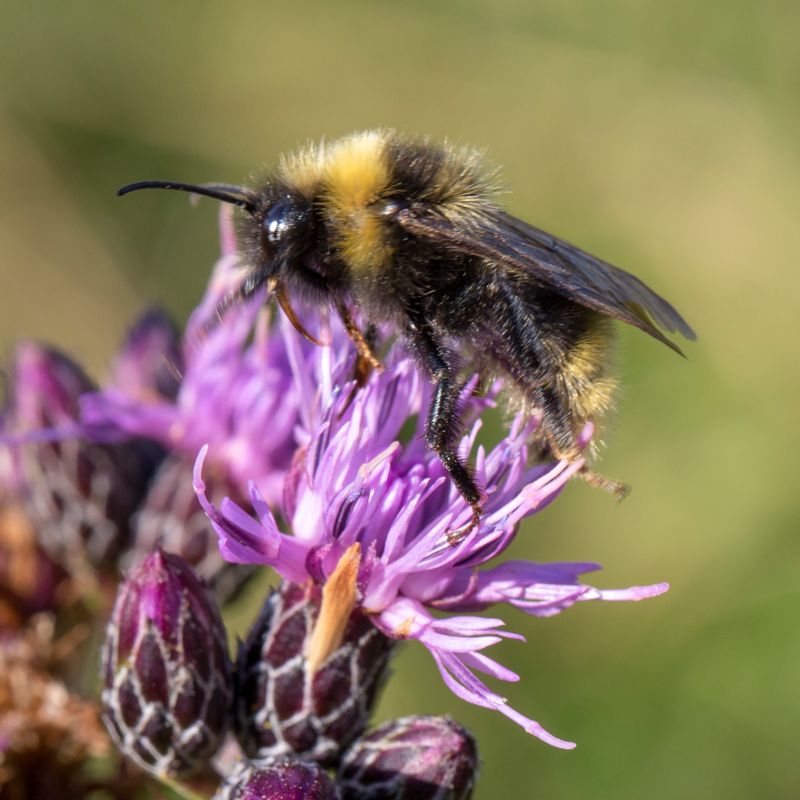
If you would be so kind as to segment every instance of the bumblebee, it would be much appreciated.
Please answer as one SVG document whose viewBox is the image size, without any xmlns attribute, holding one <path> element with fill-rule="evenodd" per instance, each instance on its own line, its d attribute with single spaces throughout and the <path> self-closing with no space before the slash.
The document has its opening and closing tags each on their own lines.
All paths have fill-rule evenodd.
<svg viewBox="0 0 800 800">
<path fill-rule="evenodd" d="M 226 306 L 249 297 L 266 285 L 295 325 L 305 334 L 291 307 L 291 298 L 301 296 L 336 309 L 356 347 L 362 367 L 380 368 L 369 338 L 355 323 L 354 311 L 373 331 L 375 323 L 391 323 L 435 386 L 426 424 L 426 439 L 473 511 L 472 528 L 480 517 L 482 494 L 469 468 L 455 450 L 459 435 L 459 398 L 466 371 L 506 374 L 525 408 L 542 414 L 539 434 L 548 453 L 572 460 L 579 456 L 578 437 L 586 423 L 604 414 L 617 387 L 609 365 L 613 339 L 612 318 L 633 325 L 681 354 L 680 348 L 661 331 L 694 339 L 696 334 L 674 307 L 633 276 L 505 212 L 495 201 L 494 177 L 483 169 L 479 152 L 404 137 L 391 131 L 369 131 L 308 148 L 283 159 L 270 177 L 257 188 L 214 183 L 197 185 L 149 180 L 121 188 L 119 195 L 145 188 L 174 189 L 212 197 L 239 207 L 238 239 L 248 273 L 238 291 L 224 302 Z M 622 486 L 595 476 L 594 481 L 617 489 Z"/>
</svg>

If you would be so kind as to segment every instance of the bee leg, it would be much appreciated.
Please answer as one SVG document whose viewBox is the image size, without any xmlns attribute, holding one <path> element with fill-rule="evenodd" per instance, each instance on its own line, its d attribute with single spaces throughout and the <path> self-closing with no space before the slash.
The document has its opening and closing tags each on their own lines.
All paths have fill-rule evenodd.
<svg viewBox="0 0 800 800">
<path fill-rule="evenodd" d="M 339 419 L 341 419 L 355 398 L 357 393 L 367 382 L 373 370 L 373 364 L 358 352 L 356 358 L 351 377 L 354 382 L 353 386 L 339 413 Z M 364 339 L 368 346 L 372 347 L 376 338 L 376 329 L 374 325 L 370 323 L 364 335 Z M 378 364 L 379 368 L 382 369 L 382 365 Z"/>
<path fill-rule="evenodd" d="M 371 339 L 375 337 L 375 329 L 373 325 L 369 325 L 366 337 L 358 327 L 352 317 L 349 310 L 343 303 L 339 302 L 337 306 L 337 310 L 349 337 L 355 345 L 358 357 L 362 370 L 368 369 L 382 370 L 383 366 L 373 351 Z"/>
<path fill-rule="evenodd" d="M 431 376 L 435 387 L 428 414 L 425 431 L 425 441 L 437 455 L 460 493 L 472 508 L 471 521 L 461 528 L 447 531 L 446 536 L 449 544 L 454 546 L 479 524 L 482 511 L 481 504 L 482 498 L 481 493 L 469 469 L 460 458 L 455 448 L 459 430 L 459 412 L 458 405 L 461 387 L 454 357 L 438 340 L 434 333 L 426 323 L 409 324 L 409 332 L 414 349 Z"/>
<path fill-rule="evenodd" d="M 287 318 L 298 333 L 310 342 L 321 347 L 322 342 L 307 331 L 300 320 L 291 304 L 285 289 L 275 278 L 267 282 L 267 286 L 270 291 Z"/>
<path fill-rule="evenodd" d="M 615 496 L 618 501 L 623 501 L 631 491 L 631 486 L 617 480 L 606 477 L 589 469 L 585 464 L 578 473 L 579 477 L 592 487 L 601 489 Z"/>
<path fill-rule="evenodd" d="M 605 476 L 590 469 L 588 464 L 584 464 L 575 475 L 594 488 L 600 489 L 615 496 L 618 501 L 624 500 L 631 491 L 631 486 L 622 482 Z M 542 460 L 547 460 L 551 458 L 573 462 L 581 456 L 576 444 L 565 451 L 548 436 L 544 442 L 540 455 Z"/>
<path fill-rule="evenodd" d="M 559 400 L 556 394 L 549 390 L 541 389 L 536 392 L 537 401 L 543 412 L 544 444 L 541 455 L 543 459 L 552 458 L 573 462 L 580 458 L 582 454 L 577 441 L 571 416 Z M 624 483 L 604 476 L 590 469 L 585 463 L 576 475 L 594 488 L 601 489 L 615 496 L 619 502 L 629 494 L 631 487 Z"/>
<path fill-rule="evenodd" d="M 354 368 L 354 377 L 357 383 L 358 388 L 363 387 L 366 383 L 373 370 L 380 371 L 384 369 L 383 365 L 373 357 L 366 357 L 358 352 Z M 377 340 L 377 330 L 374 324 L 369 323 L 363 335 L 364 341 L 372 352 Z"/>
</svg>

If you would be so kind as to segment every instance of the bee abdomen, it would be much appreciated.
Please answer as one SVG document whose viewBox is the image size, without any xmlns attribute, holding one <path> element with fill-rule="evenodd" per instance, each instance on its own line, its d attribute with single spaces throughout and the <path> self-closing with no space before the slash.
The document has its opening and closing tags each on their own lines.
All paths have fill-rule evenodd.
<svg viewBox="0 0 800 800">
<path fill-rule="evenodd" d="M 592 313 L 593 318 L 586 329 L 571 346 L 564 350 L 561 357 L 561 367 L 556 376 L 556 388 L 569 405 L 578 425 L 600 417 L 611 408 L 618 381 L 610 372 L 613 353 L 613 333 L 610 320 Z"/>
<path fill-rule="evenodd" d="M 504 368 L 517 385 L 513 405 L 524 412 L 542 416 L 541 432 L 553 454 L 570 458 L 578 455 L 577 439 L 586 423 L 600 418 L 611 406 L 617 382 L 611 374 L 613 335 L 611 320 L 543 289 L 520 291 L 520 287 L 499 280 L 494 283 L 490 306 L 491 324 L 486 327 L 496 333 L 491 359 Z"/>
</svg>

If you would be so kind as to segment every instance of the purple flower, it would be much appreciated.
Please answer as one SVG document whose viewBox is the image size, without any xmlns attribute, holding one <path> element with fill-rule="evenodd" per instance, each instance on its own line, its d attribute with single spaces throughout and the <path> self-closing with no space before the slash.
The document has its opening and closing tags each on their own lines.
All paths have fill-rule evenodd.
<svg viewBox="0 0 800 800">
<path fill-rule="evenodd" d="M 667 584 L 611 591 L 601 590 L 579 583 L 579 574 L 598 568 L 592 564 L 542 564 L 512 561 L 489 569 L 483 566 L 503 552 L 515 536 L 518 522 L 548 505 L 582 465 L 582 460 L 529 466 L 528 444 L 537 422 L 515 419 L 507 436 L 491 450 L 475 446 L 482 408 L 493 404 L 499 384 L 482 399 L 474 395 L 475 381 L 469 382 L 462 396 L 465 415 L 472 425 L 460 444 L 462 456 L 474 452 L 475 476 L 487 495 L 480 524 L 454 545 L 450 533 L 469 522 L 471 510 L 450 481 L 436 456 L 423 445 L 421 427 L 430 396 L 429 383 L 410 360 L 400 356 L 354 395 L 348 363 L 338 358 L 333 348 L 319 348 L 314 375 L 305 370 L 296 377 L 304 403 L 300 448 L 285 482 L 280 510 L 292 533 L 283 533 L 256 480 L 248 488 L 256 520 L 227 497 L 217 506 L 208 499 L 203 474 L 206 456 L 214 457 L 215 444 L 203 447 L 195 467 L 195 490 L 217 532 L 224 557 L 232 562 L 270 565 L 289 582 L 313 581 L 326 587 L 318 641 L 306 651 L 312 673 L 338 643 L 334 628 L 358 607 L 378 629 L 393 639 L 418 639 L 431 653 L 447 686 L 461 699 L 502 713 L 542 740 L 564 749 L 575 746 L 546 732 L 538 723 L 515 710 L 476 675 L 480 672 L 507 682 L 520 677 L 486 655 L 485 650 L 505 638 L 522 639 L 521 635 L 505 632 L 503 620 L 470 615 L 434 616 L 433 610 L 465 612 L 505 602 L 536 616 L 554 615 L 580 600 L 637 600 L 666 592 Z M 406 442 L 402 435 L 415 418 L 416 430 Z M 587 444 L 592 432 L 587 428 L 582 443 Z"/>
<path fill-rule="evenodd" d="M 222 255 L 215 268 L 206 294 L 186 326 L 183 354 L 173 353 L 175 368 L 183 372 L 179 387 L 171 384 L 166 359 L 158 366 L 146 361 L 153 337 L 131 336 L 138 342 L 140 354 L 135 370 L 128 370 L 124 361 L 117 366 L 116 380 L 102 391 L 81 397 L 81 419 L 90 436 L 117 438 L 140 435 L 157 440 L 174 454 L 193 460 L 203 443 L 211 443 L 216 476 L 245 491 L 248 480 L 255 480 L 270 503 L 279 499 L 285 472 L 296 448 L 295 427 L 299 420 L 300 386 L 293 381 L 286 336 L 277 335 L 263 311 L 263 292 L 219 319 L 220 304 L 242 282 L 230 214 L 225 209 L 221 217 Z M 160 385 L 172 386 L 173 391 L 159 394 L 140 391 L 136 381 L 145 363 Z M 312 348 L 297 346 L 301 358 Z"/>
<path fill-rule="evenodd" d="M 279 502 L 285 475 L 297 447 L 297 425 L 306 423 L 301 395 L 308 385 L 293 380 L 293 370 L 301 375 L 315 348 L 303 340 L 284 319 L 272 326 L 263 310 L 263 293 L 221 317 L 220 309 L 242 281 L 230 214 L 224 209 L 221 217 L 222 253 L 202 302 L 190 319 L 182 338 L 165 314 L 150 310 L 136 322 L 113 363 L 110 377 L 99 391 L 70 359 L 34 345 L 21 345 L 13 400 L 7 410 L 0 409 L 0 495 L 27 495 L 35 500 L 36 523 L 62 525 L 57 509 L 66 506 L 80 531 L 91 525 L 93 549 L 114 569 L 127 567 L 157 545 L 182 555 L 212 586 L 221 603 L 232 598 L 250 577 L 241 569 L 233 570 L 220 557 L 214 534 L 192 490 L 192 465 L 202 444 L 212 443 L 214 456 L 209 466 L 209 490 L 212 497 L 246 498 L 248 481 L 254 479 L 270 502 Z M 83 468 L 75 453 L 82 459 L 139 450 L 146 440 L 151 457 L 142 480 L 121 481 L 117 489 L 125 500 L 135 487 L 137 494 L 111 526 L 84 517 L 104 500 L 87 497 L 87 488 L 103 487 L 99 479 L 90 484 L 80 475 L 57 481 L 56 468 L 77 473 Z"/>
</svg>

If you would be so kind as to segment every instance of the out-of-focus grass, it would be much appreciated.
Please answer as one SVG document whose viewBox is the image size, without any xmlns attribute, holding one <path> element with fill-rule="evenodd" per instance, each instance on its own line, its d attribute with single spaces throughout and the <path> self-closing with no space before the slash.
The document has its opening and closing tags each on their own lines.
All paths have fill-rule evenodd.
<svg viewBox="0 0 800 800">
<path fill-rule="evenodd" d="M 197 299 L 216 253 L 215 209 L 207 202 L 192 210 L 178 195 L 144 195 L 114 200 L 117 185 L 146 177 L 237 180 L 304 140 L 381 124 L 482 145 L 503 169 L 512 210 L 636 272 L 671 299 L 695 325 L 701 338 L 684 362 L 636 332 L 622 332 L 620 362 L 626 388 L 608 438 L 603 470 L 633 483 L 633 495 L 621 506 L 579 484 L 525 529 L 514 549 L 517 558 L 598 560 L 607 567 L 595 580 L 607 586 L 670 580 L 671 594 L 640 605 L 581 606 L 559 618 L 538 621 L 511 615 L 510 625 L 528 636 L 528 645 L 504 644 L 499 655 L 525 677 L 506 692 L 515 705 L 580 746 L 573 754 L 554 751 L 522 734 L 504 719 L 464 705 L 447 694 L 426 655 L 410 646 L 400 657 L 379 713 L 450 712 L 476 730 L 485 763 L 477 797 L 630 798 L 797 796 L 796 725 L 800 714 L 798 613 L 800 560 L 795 458 L 798 418 L 797 313 L 800 194 L 798 87 L 800 6 L 778 2 L 628 3 L 490 1 L 422 3 L 150 3 L 132 5 L 89 3 L 5 4 L 0 10 L 0 333 L 6 351 L 19 336 L 49 338 L 100 370 L 129 318 L 147 301 L 157 300 L 184 316 Z"/>
</svg>

